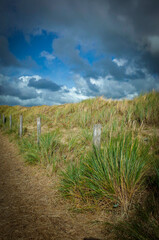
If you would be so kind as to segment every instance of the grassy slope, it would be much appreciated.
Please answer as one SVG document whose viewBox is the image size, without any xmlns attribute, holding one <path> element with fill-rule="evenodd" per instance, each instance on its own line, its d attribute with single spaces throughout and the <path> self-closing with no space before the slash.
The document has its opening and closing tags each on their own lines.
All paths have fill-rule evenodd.
<svg viewBox="0 0 159 240">
<path fill-rule="evenodd" d="M 28 108 L 19 106 L 12 107 L 6 106 L 0 106 L 0 114 L 4 113 L 7 118 L 6 126 L 9 125 L 9 115 L 12 114 L 13 122 L 13 127 L 12 131 L 16 137 L 20 146 L 21 151 L 25 154 L 26 160 L 31 163 L 36 163 L 40 162 L 52 171 L 62 175 L 61 189 L 64 195 L 72 198 L 77 205 L 82 201 L 85 203 L 91 202 L 95 205 L 107 206 L 113 204 L 120 207 L 126 211 L 136 200 L 135 196 L 137 195 L 138 203 L 143 193 L 147 194 L 147 186 L 143 180 L 150 176 L 158 182 L 159 176 L 159 170 L 158 157 L 159 151 L 158 147 L 159 139 L 159 110 L 158 106 L 159 100 L 159 93 L 154 91 L 148 94 L 142 95 L 131 101 L 127 100 L 120 101 L 106 100 L 101 97 L 87 100 L 74 104 L 68 104 L 57 106 L 41 106 Z M 92 142 L 93 126 L 97 123 L 102 123 L 101 153 L 97 154 L 92 153 Z M 42 126 L 42 133 L 40 150 L 36 143 L 36 118 L 41 116 Z M 19 141 L 18 136 L 19 115 L 23 113 L 24 125 L 24 133 L 23 140 Z M 150 152 L 145 154 L 145 148 Z M 139 238 L 129 238 L 133 240 Z"/>
</svg>

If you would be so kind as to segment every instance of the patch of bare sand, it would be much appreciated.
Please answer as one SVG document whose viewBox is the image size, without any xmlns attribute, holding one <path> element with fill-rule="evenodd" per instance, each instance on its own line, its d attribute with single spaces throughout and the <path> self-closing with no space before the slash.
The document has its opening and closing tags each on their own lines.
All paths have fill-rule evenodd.
<svg viewBox="0 0 159 240">
<path fill-rule="evenodd" d="M 72 213 L 67 209 L 71 208 L 70 203 L 66 202 L 60 198 L 56 188 L 57 178 L 56 176 L 52 177 L 47 176 L 45 170 L 37 166 L 31 166 L 27 165 L 19 154 L 17 147 L 12 143 L 9 142 L 8 138 L 0 132 L 0 240 L 65 240 L 69 239 L 80 240 L 92 236 L 95 238 L 104 239 L 102 233 L 102 225 L 100 222 L 101 216 L 97 214 L 87 213 Z"/>
</svg>

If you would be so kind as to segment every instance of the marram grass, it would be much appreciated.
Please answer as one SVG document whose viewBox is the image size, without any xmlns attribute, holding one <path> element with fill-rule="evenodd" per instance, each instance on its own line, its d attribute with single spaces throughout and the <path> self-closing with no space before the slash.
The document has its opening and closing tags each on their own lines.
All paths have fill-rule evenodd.
<svg viewBox="0 0 159 240">
<path fill-rule="evenodd" d="M 33 164 L 40 163 L 44 165 L 44 166 L 51 165 L 54 172 L 55 171 L 56 171 L 58 167 L 59 161 L 60 163 L 61 154 L 62 150 L 64 147 L 59 140 L 59 133 L 56 131 L 51 132 L 53 133 L 49 133 L 41 135 L 39 142 L 39 146 L 37 143 L 36 138 L 35 136 L 28 138 L 24 138 L 20 141 L 19 142 L 20 148 L 23 153 L 25 158 L 28 163 Z"/>
<path fill-rule="evenodd" d="M 68 167 L 66 171 L 62 173 L 61 181 L 61 185 L 60 189 L 65 196 L 70 196 L 70 197 L 81 194 L 81 199 L 89 200 L 95 199 L 99 201 L 105 201 L 110 200 L 114 203 L 118 203 L 124 211 L 127 211 L 131 204 L 136 194 L 140 191 L 143 186 L 144 181 L 144 177 L 149 170 L 150 158 L 148 152 L 148 148 L 143 146 L 139 141 L 137 136 L 133 136 L 133 132 L 127 132 L 114 136 L 110 136 L 109 140 L 105 146 L 100 150 L 99 150 L 94 147 L 92 151 L 88 153 L 86 157 L 82 159 L 79 165 L 72 165 Z"/>
<path fill-rule="evenodd" d="M 158 92 L 153 91 L 149 93 L 141 96 L 133 100 L 132 104 L 130 108 L 131 110 L 132 118 L 136 120 L 140 123 L 142 123 L 142 122 L 149 125 L 154 125 L 159 126 L 159 106 L 158 108 L 159 102 L 159 92 Z"/>
</svg>

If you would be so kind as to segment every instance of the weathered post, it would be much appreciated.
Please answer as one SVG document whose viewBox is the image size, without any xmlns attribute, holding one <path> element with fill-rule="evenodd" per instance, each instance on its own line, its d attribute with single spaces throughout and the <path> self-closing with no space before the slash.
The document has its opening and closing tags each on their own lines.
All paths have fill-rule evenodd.
<svg viewBox="0 0 159 240">
<path fill-rule="evenodd" d="M 12 115 L 10 115 L 10 131 L 12 128 Z"/>
<path fill-rule="evenodd" d="M 3 113 L 3 126 L 5 123 L 5 115 Z"/>
<path fill-rule="evenodd" d="M 93 134 L 93 144 L 96 148 L 100 149 L 101 134 L 101 130 L 102 126 L 101 124 L 96 124 L 94 125 Z"/>
<path fill-rule="evenodd" d="M 40 142 L 41 128 L 41 119 L 39 116 L 37 119 L 37 143 L 39 146 Z"/>
<path fill-rule="evenodd" d="M 6 118 L 4 114 L 3 115 L 3 129 L 5 129 Z"/>
<path fill-rule="evenodd" d="M 20 139 L 22 137 L 23 127 L 23 117 L 24 116 L 20 115 L 20 133 L 19 131 L 20 135 Z"/>
</svg>

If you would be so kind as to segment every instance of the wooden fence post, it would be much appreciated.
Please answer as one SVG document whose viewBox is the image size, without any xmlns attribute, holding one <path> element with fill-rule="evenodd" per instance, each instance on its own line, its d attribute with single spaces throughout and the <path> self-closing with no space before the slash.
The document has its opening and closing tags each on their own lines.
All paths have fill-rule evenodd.
<svg viewBox="0 0 159 240">
<path fill-rule="evenodd" d="M 5 115 L 3 113 L 3 126 L 5 123 Z"/>
<path fill-rule="evenodd" d="M 12 115 L 10 115 L 10 131 L 12 128 Z"/>
<path fill-rule="evenodd" d="M 100 144 L 101 138 L 101 131 L 102 125 L 100 124 L 96 124 L 94 125 L 93 134 L 93 145 L 97 148 L 98 148 L 99 150 L 100 146 L 101 142 Z"/>
<path fill-rule="evenodd" d="M 20 139 L 22 137 L 23 129 L 23 117 L 24 116 L 20 115 Z"/>
<path fill-rule="evenodd" d="M 41 128 L 41 119 L 39 116 L 37 119 L 37 142 L 38 146 L 40 142 Z"/>
</svg>

